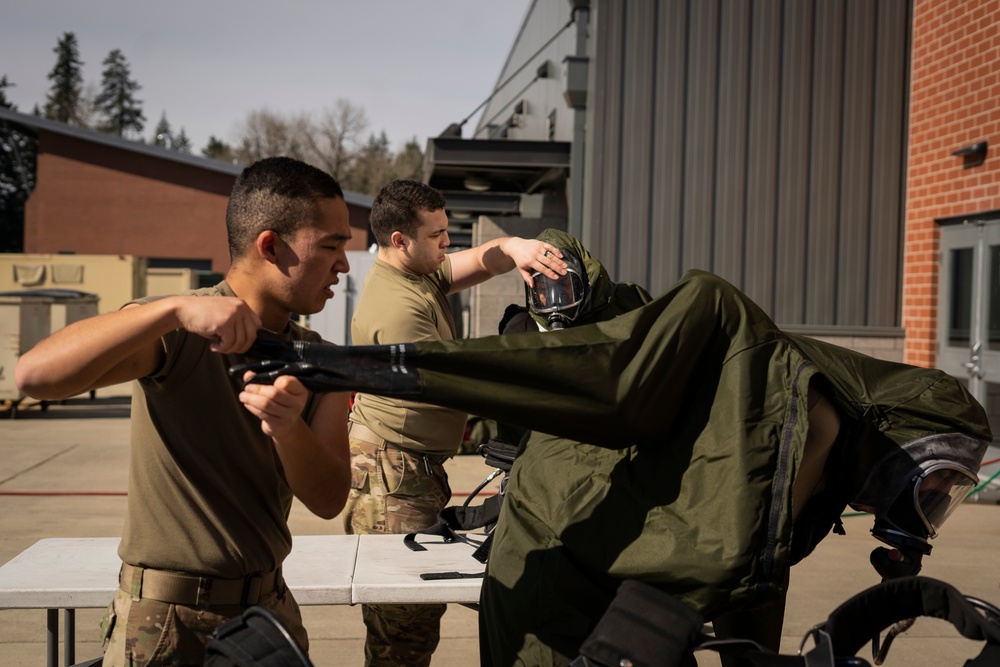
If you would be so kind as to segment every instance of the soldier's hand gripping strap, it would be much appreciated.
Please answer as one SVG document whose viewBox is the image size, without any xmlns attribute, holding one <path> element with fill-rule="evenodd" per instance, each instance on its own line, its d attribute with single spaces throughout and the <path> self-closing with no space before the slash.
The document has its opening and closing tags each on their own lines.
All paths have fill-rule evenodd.
<svg viewBox="0 0 1000 667">
<path fill-rule="evenodd" d="M 327 343 L 293 342 L 258 339 L 244 355 L 248 361 L 231 367 L 229 373 L 239 379 L 248 370 L 256 373 L 249 382 L 259 384 L 271 384 L 282 375 L 294 375 L 309 389 L 315 392 L 346 391 L 363 391 L 396 397 L 418 395 L 421 389 L 420 376 L 410 360 L 414 356 L 412 343 L 377 346 L 339 346 Z"/>
</svg>

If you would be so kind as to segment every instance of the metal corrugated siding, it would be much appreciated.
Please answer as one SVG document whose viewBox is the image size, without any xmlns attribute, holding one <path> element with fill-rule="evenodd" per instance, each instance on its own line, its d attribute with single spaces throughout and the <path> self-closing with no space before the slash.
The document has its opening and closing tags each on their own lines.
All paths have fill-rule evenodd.
<svg viewBox="0 0 1000 667">
<path fill-rule="evenodd" d="M 817 324 L 834 324 L 833 309 L 835 300 L 837 241 L 838 222 L 840 218 L 839 199 L 841 179 L 843 99 L 843 2 L 839 0 L 824 0 L 815 6 L 814 23 L 811 31 L 815 40 L 813 68 L 811 79 L 813 93 L 811 121 L 809 204 L 806 226 L 807 243 L 806 250 L 808 272 L 805 283 L 805 321 Z"/>
<path fill-rule="evenodd" d="M 706 0 L 689 3 L 688 26 L 689 35 L 688 66 L 690 71 L 686 111 L 687 119 L 686 148 L 684 164 L 685 188 L 684 232 L 682 242 L 684 268 L 712 266 L 712 244 L 714 228 L 714 174 L 717 121 L 716 116 L 718 37 L 718 0 Z M 708 85 L 689 85 L 700 80 Z"/>
<path fill-rule="evenodd" d="M 744 283 L 747 259 L 746 242 L 747 232 L 746 209 L 746 193 L 748 169 L 747 152 L 750 71 L 748 66 L 750 53 L 750 3 L 724 3 L 719 18 L 720 56 L 718 66 L 718 119 L 716 157 L 715 215 L 714 258 L 717 274 L 736 284 Z"/>
<path fill-rule="evenodd" d="M 870 267 L 867 262 L 859 263 L 854 260 L 867 256 L 870 226 L 872 166 L 871 155 L 873 124 L 873 97 L 875 54 L 874 30 L 876 18 L 875 5 L 869 2 L 850 1 L 845 8 L 846 32 L 856 37 L 849 48 L 843 49 L 845 81 L 866 81 L 866 85 L 845 86 L 843 109 L 843 136 L 851 139 L 843 142 L 843 151 L 840 203 L 840 237 L 838 241 L 837 296 L 833 321 L 865 322 L 867 318 L 868 291 L 852 289 L 856 283 L 867 284 Z"/>
<path fill-rule="evenodd" d="M 774 312 L 775 271 L 764 271 L 759 268 L 775 266 L 778 179 L 777 172 L 779 154 L 777 140 L 780 121 L 778 96 L 764 93 L 780 89 L 782 44 L 781 40 L 773 39 L 767 27 L 781 24 L 781 6 L 775 2 L 753 3 L 749 63 L 751 74 L 748 111 L 748 163 L 756 167 L 747 171 L 746 207 L 747 264 L 743 284 L 746 291 L 755 295 L 758 304 L 768 312 Z"/>
<path fill-rule="evenodd" d="M 652 155 L 651 189 L 652 194 L 650 219 L 658 222 L 650 227 L 647 262 L 650 267 L 648 285 L 670 285 L 681 272 L 682 252 L 682 235 L 681 214 L 684 206 L 682 182 L 669 176 L 681 172 L 684 158 L 684 123 L 685 95 L 687 76 L 685 54 L 687 50 L 687 7 L 685 3 L 660 3 L 655 23 L 658 37 L 656 55 L 656 83 L 654 93 L 655 112 L 650 144 Z"/>
<path fill-rule="evenodd" d="M 909 3 L 879 2 L 877 16 L 874 96 L 873 107 L 876 111 L 873 124 L 872 161 L 877 160 L 881 167 L 873 170 L 870 215 L 872 222 L 869 232 L 868 276 L 870 282 L 884 281 L 888 287 L 870 291 L 866 314 L 868 322 L 899 324 L 901 308 L 903 252 L 903 233 L 905 182 L 899 175 L 905 175 L 908 125 L 908 102 L 907 97 L 911 12 Z M 890 220 L 900 220 L 898 225 L 883 224 Z M 897 109 L 904 109 L 902 114 L 893 113 Z M 902 79 L 907 85 L 896 85 Z"/>
<path fill-rule="evenodd" d="M 623 82 L 623 101 L 625 109 L 631 109 L 628 122 L 622 128 L 623 155 L 631 156 L 622 163 L 621 197 L 619 219 L 626 220 L 648 217 L 650 207 L 652 182 L 649 177 L 652 167 L 652 147 L 649 139 L 652 133 L 654 106 L 652 94 L 656 87 L 655 30 L 656 0 L 632 0 L 625 15 L 625 32 L 631 43 L 624 55 Z M 618 252 L 619 265 L 642 267 L 641 284 L 648 284 L 649 259 L 647 234 L 639 226 L 625 225 L 620 228 Z"/>
<path fill-rule="evenodd" d="M 775 266 L 758 266 L 755 270 L 762 271 L 773 270 L 775 276 L 773 317 L 783 323 L 803 321 L 804 295 L 803 289 L 806 273 L 806 223 L 808 214 L 809 152 L 809 133 L 808 112 L 811 94 L 813 12 L 811 3 L 793 1 L 785 9 L 780 31 L 776 32 L 773 25 L 767 37 L 782 40 L 781 78 L 779 91 L 764 91 L 768 95 L 777 94 L 779 102 L 779 131 L 777 137 L 779 152 L 778 175 L 778 200 Z"/>
<path fill-rule="evenodd" d="M 617 206 L 621 196 L 620 185 L 622 158 L 621 142 L 623 85 L 622 80 L 623 58 L 623 12 L 601 8 L 598 16 L 604 38 L 595 43 L 597 53 L 592 63 L 599 86 L 588 101 L 593 111 L 594 125 L 592 139 L 588 148 L 592 156 L 588 166 L 590 172 L 586 177 L 589 184 L 589 194 L 584 197 L 591 202 L 590 209 L 594 223 L 592 229 L 593 246 L 604 251 L 599 256 L 610 271 L 617 270 L 618 232 L 621 226 Z"/>
<path fill-rule="evenodd" d="M 617 279 L 641 282 L 656 292 L 666 289 L 690 267 L 714 271 L 741 287 L 780 323 L 822 327 L 899 326 L 900 271 L 909 3 L 896 0 L 754 0 L 746 3 L 711 0 L 640 0 L 628 3 L 594 0 L 591 30 L 594 89 L 590 104 L 584 239 Z"/>
</svg>

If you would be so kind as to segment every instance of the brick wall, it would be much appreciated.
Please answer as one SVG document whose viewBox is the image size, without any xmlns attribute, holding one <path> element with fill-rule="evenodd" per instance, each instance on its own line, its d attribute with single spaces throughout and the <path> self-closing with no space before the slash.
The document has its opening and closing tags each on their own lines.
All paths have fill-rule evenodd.
<svg viewBox="0 0 1000 667">
<path fill-rule="evenodd" d="M 236 175 L 197 167 L 52 132 L 40 132 L 36 187 L 26 203 L 24 248 L 27 253 L 63 253 L 129 255 L 151 258 L 187 260 L 210 260 L 212 271 L 223 273 L 230 267 L 225 225 L 226 208 Z M 347 250 L 365 250 L 368 245 L 368 208 L 348 204 L 352 235 Z"/>
<path fill-rule="evenodd" d="M 25 251 L 31 253 L 121 254 L 148 257 L 211 260 L 213 270 L 221 272 L 228 268 L 229 258 L 224 222 L 226 207 L 235 176 L 188 168 L 182 165 L 53 134 L 42 136 L 38 158 L 38 184 L 27 203 L 25 226 Z"/>
<path fill-rule="evenodd" d="M 904 362 L 931 368 L 936 364 L 936 335 L 939 227 L 940 220 L 1000 209 L 1000 158 L 994 154 L 1000 149 L 1000 0 L 914 0 L 907 195 L 903 298 L 903 325 L 906 331 Z M 985 139 L 990 145 L 986 160 L 979 166 L 964 169 L 962 158 L 950 155 L 954 150 Z"/>
</svg>

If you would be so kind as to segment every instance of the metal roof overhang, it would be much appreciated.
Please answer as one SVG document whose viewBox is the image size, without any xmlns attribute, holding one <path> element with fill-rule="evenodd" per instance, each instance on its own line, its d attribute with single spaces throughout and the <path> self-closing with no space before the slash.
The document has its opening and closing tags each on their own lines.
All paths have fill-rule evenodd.
<svg viewBox="0 0 1000 667">
<path fill-rule="evenodd" d="M 509 140 L 505 139 L 484 140 L 437 137 L 428 140 L 424 166 L 424 180 L 430 185 L 445 192 L 452 210 L 517 213 L 511 208 L 522 193 L 530 194 L 545 188 L 564 185 L 569 173 L 570 161 L 570 142 Z M 468 188 L 466 182 L 470 178 L 477 179 L 488 191 L 474 191 Z"/>
</svg>

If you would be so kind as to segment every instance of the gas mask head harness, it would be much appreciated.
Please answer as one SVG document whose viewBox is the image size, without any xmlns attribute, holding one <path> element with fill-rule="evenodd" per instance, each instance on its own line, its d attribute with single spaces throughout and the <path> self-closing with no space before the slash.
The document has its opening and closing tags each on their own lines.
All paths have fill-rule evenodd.
<svg viewBox="0 0 1000 667">
<path fill-rule="evenodd" d="M 850 503 L 853 508 L 875 514 L 872 535 L 890 547 L 873 550 L 870 562 L 884 579 L 916 575 L 920 570 L 922 557 L 931 553 L 930 539 L 935 537 L 943 523 L 978 483 L 978 469 L 988 443 L 957 433 L 945 433 L 926 436 L 902 445 L 874 466 L 860 491 Z"/>
<path fill-rule="evenodd" d="M 577 257 L 565 249 L 560 248 L 563 260 L 566 264 L 566 274 L 554 280 L 537 271 L 532 273 L 533 286 L 525 285 L 527 305 L 532 313 L 544 319 L 549 330 L 556 330 L 566 328 L 581 315 L 586 312 L 589 306 L 590 289 L 588 275 Z"/>
</svg>

